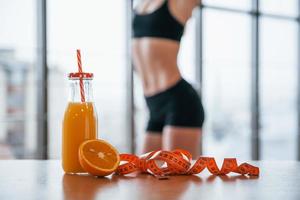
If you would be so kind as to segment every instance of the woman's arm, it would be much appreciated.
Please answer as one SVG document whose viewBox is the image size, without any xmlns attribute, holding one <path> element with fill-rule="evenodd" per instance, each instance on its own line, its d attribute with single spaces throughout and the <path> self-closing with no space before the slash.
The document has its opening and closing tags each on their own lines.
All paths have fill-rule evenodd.
<svg viewBox="0 0 300 200">
<path fill-rule="evenodd" d="M 201 0 L 169 0 L 169 5 L 171 13 L 173 14 L 175 18 L 176 18 L 183 24 L 185 24 L 192 15 L 193 10 L 201 3 Z"/>
</svg>

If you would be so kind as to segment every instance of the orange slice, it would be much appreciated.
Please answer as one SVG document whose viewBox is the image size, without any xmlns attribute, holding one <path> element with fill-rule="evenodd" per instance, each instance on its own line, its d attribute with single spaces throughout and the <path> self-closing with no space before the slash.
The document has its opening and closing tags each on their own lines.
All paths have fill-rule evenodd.
<svg viewBox="0 0 300 200">
<path fill-rule="evenodd" d="M 80 145 L 79 150 L 79 160 L 81 165 L 84 170 L 92 175 L 97 176 L 106 176 L 112 174 L 117 168 L 119 166 L 120 160 L 119 154 L 117 150 L 112 145 L 107 142 L 103 140 L 87 140 Z"/>
</svg>

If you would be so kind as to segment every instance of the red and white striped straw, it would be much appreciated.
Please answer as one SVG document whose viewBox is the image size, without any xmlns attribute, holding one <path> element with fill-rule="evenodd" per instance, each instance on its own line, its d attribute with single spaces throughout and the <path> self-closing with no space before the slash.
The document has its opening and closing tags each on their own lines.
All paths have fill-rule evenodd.
<svg viewBox="0 0 300 200">
<path fill-rule="evenodd" d="M 80 77 L 80 88 L 81 98 L 81 102 L 85 102 L 85 95 L 84 88 L 83 79 L 84 78 Z M 79 73 L 83 73 L 82 66 L 81 58 L 81 54 L 79 49 L 77 49 L 77 57 L 78 69 Z"/>
</svg>

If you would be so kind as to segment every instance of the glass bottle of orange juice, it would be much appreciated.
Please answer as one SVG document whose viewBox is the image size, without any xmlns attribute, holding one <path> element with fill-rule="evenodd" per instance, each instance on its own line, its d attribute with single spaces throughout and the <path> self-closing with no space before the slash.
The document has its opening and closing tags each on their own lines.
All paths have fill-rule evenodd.
<svg viewBox="0 0 300 200">
<path fill-rule="evenodd" d="M 95 107 L 93 100 L 92 91 L 92 85 L 93 73 L 79 73 L 69 73 L 70 89 L 70 94 L 69 101 L 67 107 L 65 111 L 63 122 L 62 141 L 62 164 L 63 168 L 66 173 L 79 173 L 84 172 L 79 162 L 78 152 L 80 145 L 83 141 L 93 139 L 97 139 L 97 115 Z"/>
</svg>

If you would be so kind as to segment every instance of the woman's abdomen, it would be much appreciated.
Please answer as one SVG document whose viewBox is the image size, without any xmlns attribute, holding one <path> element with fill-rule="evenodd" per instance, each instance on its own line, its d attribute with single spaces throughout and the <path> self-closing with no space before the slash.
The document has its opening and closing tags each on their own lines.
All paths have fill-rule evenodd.
<svg viewBox="0 0 300 200">
<path fill-rule="evenodd" d="M 133 56 L 133 62 L 136 69 L 142 81 L 145 95 L 152 95 L 156 93 L 164 90 L 171 86 L 179 80 L 181 76 L 177 64 L 177 57 L 179 49 L 179 44 L 176 42 L 170 41 L 163 39 L 149 39 L 146 38 L 142 39 L 134 39 L 132 44 Z"/>
</svg>

